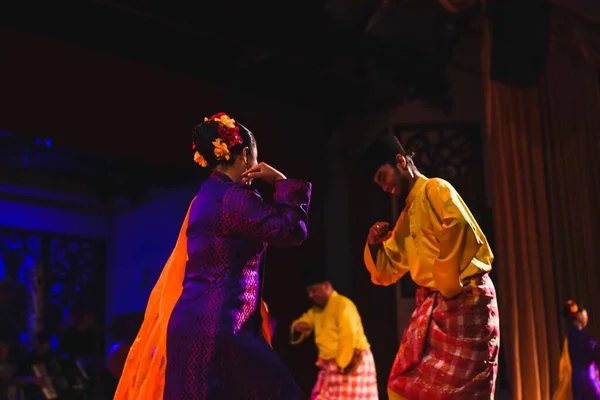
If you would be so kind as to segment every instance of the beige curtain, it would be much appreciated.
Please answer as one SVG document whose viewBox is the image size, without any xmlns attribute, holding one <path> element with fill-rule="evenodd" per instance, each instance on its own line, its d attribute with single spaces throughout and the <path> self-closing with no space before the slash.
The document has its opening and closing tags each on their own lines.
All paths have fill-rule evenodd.
<svg viewBox="0 0 600 400">
<path fill-rule="evenodd" d="M 600 298 L 599 294 L 600 224 L 600 120 L 598 66 L 598 29 L 555 9 L 551 18 L 551 38 L 546 70 L 537 88 L 516 89 L 490 79 L 491 26 L 488 20 L 485 32 L 483 65 L 486 108 L 486 125 L 491 160 L 496 262 L 499 280 L 499 297 L 502 325 L 502 345 L 505 349 L 513 400 L 549 400 L 557 384 L 558 366 L 564 329 L 558 311 L 563 301 L 572 298 L 584 303 L 590 309 L 590 331 L 600 340 Z"/>
</svg>

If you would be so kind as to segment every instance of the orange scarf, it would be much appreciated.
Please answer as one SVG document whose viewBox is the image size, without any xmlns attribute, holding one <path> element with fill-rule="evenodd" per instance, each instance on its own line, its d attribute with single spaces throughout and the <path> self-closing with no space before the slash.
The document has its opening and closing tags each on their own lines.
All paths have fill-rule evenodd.
<svg viewBox="0 0 600 400">
<path fill-rule="evenodd" d="M 570 360 L 570 356 L 568 348 L 568 341 L 566 337 L 563 345 L 563 349 L 559 365 L 559 385 L 553 395 L 552 400 L 572 400 L 571 381 L 572 366 Z"/>
<path fill-rule="evenodd" d="M 182 292 L 187 259 L 187 238 L 186 233 L 192 202 L 189 207 L 178 237 L 175 247 L 150 295 L 142 325 L 134 342 L 129 351 L 114 398 L 114 400 L 134 400 L 145 399 L 162 400 L 165 381 L 165 374 L 167 358 L 166 347 L 167 326 L 173 309 Z M 261 314 L 263 319 L 262 332 L 267 342 L 271 344 L 271 334 L 269 324 L 267 305 L 261 299 Z"/>
</svg>

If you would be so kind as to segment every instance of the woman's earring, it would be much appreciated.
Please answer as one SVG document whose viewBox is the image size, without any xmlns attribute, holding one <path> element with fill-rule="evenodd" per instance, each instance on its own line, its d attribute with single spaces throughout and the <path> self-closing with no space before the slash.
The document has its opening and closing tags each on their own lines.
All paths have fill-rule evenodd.
<svg viewBox="0 0 600 400">
<path fill-rule="evenodd" d="M 248 162 L 246 159 L 245 166 L 245 167 L 246 172 L 249 168 L 248 167 Z M 246 180 L 246 185 L 251 185 L 251 181 L 250 180 Z"/>
</svg>

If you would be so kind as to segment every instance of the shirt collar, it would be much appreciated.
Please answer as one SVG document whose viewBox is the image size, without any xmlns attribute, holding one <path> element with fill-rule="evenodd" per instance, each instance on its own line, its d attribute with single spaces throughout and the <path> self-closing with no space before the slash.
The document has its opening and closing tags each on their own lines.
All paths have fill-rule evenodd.
<svg viewBox="0 0 600 400">
<path fill-rule="evenodd" d="M 425 176 L 424 175 L 420 175 L 415 182 L 408 195 L 406 198 L 405 203 L 406 206 L 409 206 L 412 202 L 416 196 L 416 194 L 420 192 L 421 188 L 422 189 L 429 179 Z"/>
<path fill-rule="evenodd" d="M 322 308 L 325 309 L 330 303 L 330 301 L 336 297 L 340 296 L 339 295 L 337 291 L 333 290 L 326 302 L 325 307 Z"/>
</svg>

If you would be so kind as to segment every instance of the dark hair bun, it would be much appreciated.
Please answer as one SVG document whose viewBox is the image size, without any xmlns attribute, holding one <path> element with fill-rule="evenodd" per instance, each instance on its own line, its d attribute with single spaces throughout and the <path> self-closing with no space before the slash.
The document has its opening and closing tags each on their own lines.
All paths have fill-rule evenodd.
<svg viewBox="0 0 600 400">
<path fill-rule="evenodd" d="M 253 136 L 248 129 L 234 120 L 225 113 L 214 114 L 210 119 L 207 118 L 201 123 L 195 126 L 192 131 L 192 139 L 194 155 L 194 160 L 203 167 L 209 167 L 212 169 L 218 165 L 233 165 L 235 156 L 241 153 L 244 147 L 250 148 L 256 145 Z"/>
<path fill-rule="evenodd" d="M 194 126 L 192 133 L 192 140 L 194 147 L 193 149 L 199 153 L 206 162 L 208 167 L 212 168 L 219 163 L 214 153 L 214 145 L 211 143 L 219 137 L 218 123 L 212 121 L 208 121 Z"/>
<path fill-rule="evenodd" d="M 215 140 L 219 136 L 218 123 L 214 121 L 206 121 L 208 122 L 203 122 L 197 125 L 193 128 L 192 137 L 194 142 L 197 140 L 207 142 L 211 142 Z"/>
</svg>

